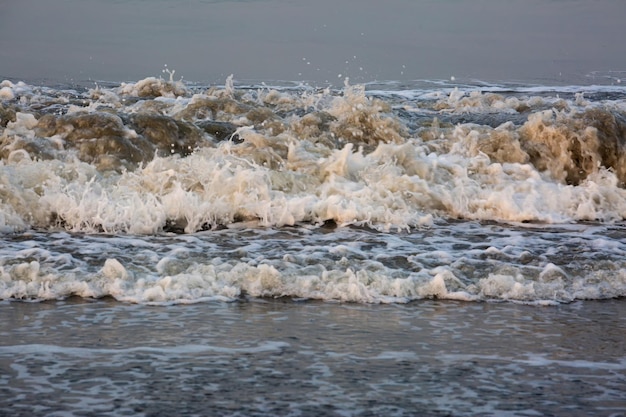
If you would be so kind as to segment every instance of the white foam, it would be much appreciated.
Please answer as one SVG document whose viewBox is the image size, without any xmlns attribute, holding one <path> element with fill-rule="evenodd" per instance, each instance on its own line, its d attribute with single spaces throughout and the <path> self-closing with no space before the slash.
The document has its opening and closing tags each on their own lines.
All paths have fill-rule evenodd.
<svg viewBox="0 0 626 417">
<path fill-rule="evenodd" d="M 599 264 L 596 270 L 579 275 L 547 261 L 542 267 L 527 267 L 515 264 L 516 256 L 502 265 L 502 272 L 489 272 L 490 261 L 481 267 L 476 260 L 459 258 L 442 250 L 440 256 L 430 248 L 419 259 L 422 265 L 436 263 L 441 265 L 429 268 L 422 267 L 418 272 L 395 268 L 376 260 L 367 260 L 373 255 L 383 261 L 386 251 L 361 250 L 355 245 L 350 251 L 346 245 L 314 246 L 314 252 L 301 256 L 297 250 L 292 254 L 260 245 L 247 246 L 247 250 L 237 250 L 232 258 L 204 257 L 205 240 L 194 240 L 199 255 L 184 247 L 175 246 L 164 256 L 158 256 L 149 245 L 140 244 L 142 259 L 152 259 L 153 265 L 115 258 L 104 259 L 100 269 L 92 272 L 77 265 L 70 271 L 53 267 L 55 263 L 62 265 L 77 263 L 77 259 L 36 249 L 18 252 L 18 257 L 38 259 L 33 261 L 0 263 L 0 298 L 37 299 L 53 299 L 76 295 L 87 297 L 111 296 L 122 301 L 153 304 L 192 303 L 208 300 L 234 300 L 241 296 L 264 297 L 285 297 L 371 303 L 402 303 L 417 299 L 432 298 L 472 301 L 477 300 L 508 300 L 529 303 L 556 303 L 588 298 L 596 299 L 626 296 L 626 265 L 612 261 L 606 268 Z M 465 251 L 465 255 L 476 259 L 509 256 L 492 246 L 483 250 Z M 117 242 L 107 240 L 93 247 L 96 253 L 112 253 Z M 459 273 L 468 269 L 489 275 L 473 283 Z M 401 258 L 407 249 L 410 254 L 415 248 L 398 246 L 396 251 Z M 510 246 L 515 241 L 507 239 L 505 243 Z M 417 265 L 417 258 L 408 259 Z M 264 254 L 260 259 L 255 253 Z M 333 259 L 325 259 L 329 253 Z"/>
<path fill-rule="evenodd" d="M 0 100 L 12 100 L 15 96 L 11 87 L 9 86 L 2 86 L 0 89 Z"/>
<path fill-rule="evenodd" d="M 289 343 L 278 341 L 264 341 L 256 346 L 244 347 L 234 347 L 230 348 L 218 346 L 200 345 L 195 345 L 191 344 L 183 345 L 160 347 L 150 347 L 146 346 L 116 349 L 94 348 L 67 347 L 55 345 L 39 344 L 35 344 L 12 346 L 0 346 L 0 354 L 14 354 L 18 352 L 22 354 L 61 355 L 65 355 L 77 358 L 91 358 L 103 355 L 121 355 L 133 353 L 139 353 L 165 355 L 178 355 L 208 353 L 230 354 L 245 353 L 259 353 L 279 351 L 289 347 Z"/>
<path fill-rule="evenodd" d="M 170 76 L 170 80 L 165 80 L 161 78 L 149 77 L 134 83 L 122 83 L 117 92 L 121 95 L 126 95 L 142 97 L 165 97 L 172 98 L 188 94 L 188 91 L 182 81 L 174 81 Z"/>
<path fill-rule="evenodd" d="M 240 91 L 228 79 L 224 89 L 192 90 L 178 82 L 150 78 L 111 89 L 98 88 L 87 93 L 83 108 L 57 91 L 4 82 L 23 106 L 0 132 L 0 229 L 4 232 L 58 228 L 74 232 L 126 234 L 148 236 L 170 230 L 192 233 L 224 226 L 237 230 L 309 225 L 312 229 L 331 220 L 340 226 L 364 226 L 390 234 L 386 238 L 393 243 L 397 232 L 417 233 L 426 226 L 436 231 L 447 218 L 467 221 L 569 223 L 583 221 L 619 222 L 626 218 L 626 190 L 622 188 L 617 169 L 604 166 L 598 152 L 592 155 L 586 176 L 574 172 L 569 151 L 532 162 L 528 145 L 539 151 L 571 139 L 593 151 L 599 130 L 580 123 L 583 112 L 594 111 L 609 120 L 622 101 L 597 102 L 582 94 L 565 100 L 551 96 L 513 96 L 456 89 L 444 93 L 433 91 L 416 99 L 409 94 L 372 95 L 361 86 L 346 85 L 341 92 L 260 88 Z M 619 240 L 595 236 L 588 249 L 593 253 L 610 252 L 610 264 L 579 277 L 565 263 L 545 258 L 537 262 L 535 252 L 516 235 L 502 244 L 456 252 L 444 241 L 401 256 L 413 269 L 394 268 L 377 258 L 357 263 L 372 256 L 358 245 L 338 244 L 305 261 L 296 253 L 278 253 L 261 262 L 264 253 L 249 257 L 258 241 L 238 256 L 181 262 L 180 252 L 151 254 L 147 265 L 136 265 L 118 253 L 68 271 L 50 266 L 47 255 L 14 259 L 8 253 L 0 264 L 2 298 L 56 298 L 76 294 L 88 297 L 113 296 L 122 300 L 144 303 L 195 302 L 206 299 L 233 299 L 242 296 L 309 298 L 361 302 L 403 302 L 423 298 L 511 300 L 523 302 L 559 302 L 582 298 L 624 296 L 624 267 L 618 259 L 626 250 Z M 73 126 L 46 138 L 37 112 L 27 110 L 30 104 L 77 113 L 114 111 L 127 116 L 145 112 L 196 122 L 210 117 L 236 130 L 230 141 L 209 140 L 189 155 L 157 156 L 132 169 L 104 170 L 80 159 L 79 151 L 64 139 Z M 445 117 L 468 115 L 479 121 L 492 115 L 516 116 L 521 111 L 529 113 L 522 125 L 509 121 L 495 128 L 487 123 L 445 123 Z M 482 266 L 468 278 L 460 266 L 466 257 L 510 262 L 505 266 Z M 440 120 L 409 129 L 413 115 L 440 115 Z M 139 140 L 140 133 L 125 127 L 114 131 L 126 140 Z M 405 121 L 392 114 L 398 99 L 402 102 L 396 109 L 411 110 Z M 40 145 L 50 150 L 42 159 L 33 150 Z M 80 136 L 77 146 L 93 139 Z M 544 134 L 546 142 L 532 141 Z"/>
<path fill-rule="evenodd" d="M 313 106 L 334 116 L 328 131 L 302 130 L 305 119 L 294 117 L 285 121 L 283 134 L 255 127 L 241 128 L 236 133 L 245 141 L 240 146 L 225 142 L 214 148 L 206 147 L 183 159 L 178 157 L 158 158 L 136 171 L 100 176 L 91 165 L 76 162 L 68 152 L 63 169 L 77 174 L 71 177 L 59 172 L 59 162 L 32 160 L 25 149 L 15 148 L 0 169 L 18 174 L 11 184 L 12 202 L 2 210 L 5 227 L 21 228 L 24 224 L 41 225 L 52 216 L 58 219 L 70 230 L 145 233 L 157 233 L 169 221 L 180 223 L 188 233 L 208 226 L 227 225 L 236 220 L 257 221 L 266 227 L 333 220 L 342 225 L 361 224 L 385 230 L 410 228 L 432 223 L 433 217 L 459 217 L 478 220 L 560 222 L 587 220 L 615 221 L 626 217 L 626 193 L 612 171 L 601 167 L 576 186 L 564 184 L 562 180 L 532 166 L 519 146 L 517 127 L 510 123 L 494 129 L 487 126 L 459 125 L 453 129 L 433 128 L 446 144 L 439 145 L 419 137 L 405 138 L 406 133 L 396 119 L 389 117 L 386 103 L 368 96 L 362 87 L 346 85 L 343 95 L 337 96 L 330 92 L 296 94 L 263 90 L 248 99 L 286 109 Z M 455 112 L 512 112 L 522 104 L 530 107 L 543 105 L 545 98 L 518 98 L 454 90 L 441 101 Z M 116 91 L 100 89 L 96 99 L 113 95 L 139 95 L 144 87 L 156 88 L 155 93 L 172 96 L 156 98 L 165 108 L 163 112 L 176 115 L 204 100 L 224 97 L 224 91 L 195 94 L 192 99 L 175 99 L 174 82 L 150 78 L 132 84 L 124 84 Z M 37 120 L 33 114 L 17 112 L 15 122 L 9 122 L 2 135 L 10 149 L 23 141 L 35 141 Z M 483 152 L 484 144 L 498 135 L 521 156 L 509 156 L 511 162 L 499 162 Z M 553 112 L 530 114 L 526 129 L 541 123 L 552 123 Z M 337 140 L 338 148 L 322 146 L 319 138 L 329 134 Z M 49 139 L 61 153 L 64 145 L 60 138 Z M 579 97 L 570 105 L 591 106 Z M 27 177 L 38 178 L 38 183 L 21 180 Z M 374 148 L 366 153 L 361 147 L 368 144 Z M 234 98 L 236 89 L 224 90 Z M 563 113 L 560 118 L 574 117 Z"/>
</svg>

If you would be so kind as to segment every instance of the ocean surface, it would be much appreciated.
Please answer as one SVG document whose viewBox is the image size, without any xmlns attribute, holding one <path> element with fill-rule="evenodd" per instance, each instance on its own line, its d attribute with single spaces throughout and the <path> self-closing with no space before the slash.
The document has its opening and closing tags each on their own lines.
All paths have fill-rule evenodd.
<svg viewBox="0 0 626 417">
<path fill-rule="evenodd" d="M 204 416 L 626 416 L 626 102 L 625 6 L 619 1 L 463 1 L 317 2 L 268 0 L 250 1 L 25 1 L 0 4 L 0 415 L 91 416 Z"/>
</svg>

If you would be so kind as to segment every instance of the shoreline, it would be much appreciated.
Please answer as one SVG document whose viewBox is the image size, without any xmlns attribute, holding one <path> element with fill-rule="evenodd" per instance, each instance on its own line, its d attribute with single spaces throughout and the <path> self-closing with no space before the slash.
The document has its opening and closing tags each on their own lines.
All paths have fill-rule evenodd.
<svg viewBox="0 0 626 417">
<path fill-rule="evenodd" d="M 553 307 L 537 307 L 506 303 L 471 303 L 425 300 L 407 305 L 374 305 L 259 300 L 246 303 L 210 303 L 176 306 L 148 306 L 124 304 L 107 300 L 89 301 L 74 299 L 59 302 L 0 304 L 6 318 L 0 326 L 0 363 L 6 395 L 0 402 L 0 409 L 20 416 L 36 410 L 49 413 L 116 415 L 128 413 L 149 416 L 203 413 L 218 415 L 292 415 L 343 415 L 366 416 L 389 412 L 402 416 L 424 413 L 431 415 L 500 415 L 559 414 L 597 416 L 620 415 L 621 388 L 625 385 L 626 303 L 622 300 L 584 301 Z"/>
</svg>

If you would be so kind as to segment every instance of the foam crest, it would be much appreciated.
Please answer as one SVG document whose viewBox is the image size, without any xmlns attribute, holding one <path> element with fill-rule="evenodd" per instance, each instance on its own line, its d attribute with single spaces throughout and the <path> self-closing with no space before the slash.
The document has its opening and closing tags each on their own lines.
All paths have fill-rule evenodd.
<svg viewBox="0 0 626 417">
<path fill-rule="evenodd" d="M 83 297 L 98 297 L 111 296 L 121 301 L 140 303 L 191 303 L 209 300 L 233 300 L 243 296 L 260 297 L 285 297 L 367 303 L 402 303 L 425 298 L 464 300 L 504 300 L 537 303 L 569 302 L 578 299 L 598 299 L 624 296 L 626 289 L 626 268 L 593 273 L 586 277 L 570 276 L 559 267 L 548 263 L 534 278 L 526 273 L 523 268 L 517 268 L 517 273 L 493 273 L 474 284 L 463 283 L 450 267 L 440 267 L 415 273 L 403 273 L 375 262 L 366 262 L 358 269 L 345 266 L 341 260 L 328 270 L 324 265 L 299 266 L 291 263 L 274 261 L 275 265 L 263 263 L 258 265 L 215 258 L 208 263 L 195 263 L 177 272 L 176 260 L 162 258 L 154 273 L 147 274 L 138 270 L 130 271 L 117 259 L 109 258 L 98 272 L 79 277 L 74 274 L 56 273 L 45 268 L 37 261 L 0 266 L 1 282 L 0 297 L 22 299 L 56 299 L 76 295 Z"/>
<path fill-rule="evenodd" d="M 149 77 L 134 83 L 122 83 L 120 87 L 117 89 L 118 95 L 128 96 L 132 96 L 144 98 L 165 97 L 171 98 L 188 95 L 188 91 L 182 81 L 174 81 L 172 76 L 169 80 L 153 77 Z"/>
<path fill-rule="evenodd" d="M 237 88 L 231 77 L 223 87 L 193 88 L 172 79 L 150 78 L 112 88 L 98 88 L 86 92 L 53 90 L 4 81 L 1 86 L 12 94 L 2 98 L 3 120 L 0 126 L 1 227 L 5 230 L 63 227 L 71 231 L 150 234 L 168 231 L 191 232 L 242 223 L 271 227 L 303 223 L 322 224 L 330 221 L 343 225 L 364 225 L 381 230 L 407 230 L 451 218 L 494 221 L 565 222 L 594 220 L 613 222 L 626 218 L 626 160 L 624 99 L 614 95 L 571 94 L 559 98 L 551 92 L 487 92 L 460 90 L 422 95 L 370 93 L 362 86 L 347 85 L 341 91 L 305 89 Z"/>
<path fill-rule="evenodd" d="M 120 237 L 106 235 L 26 234 L 7 239 L 0 253 L 0 298 L 45 300 L 63 298 L 75 295 L 88 298 L 111 297 L 121 301 L 153 304 L 192 303 L 210 300 L 230 301 L 250 297 L 288 298 L 365 303 L 403 303 L 426 298 L 478 301 L 501 300 L 535 304 L 555 304 L 581 299 L 602 299 L 626 296 L 626 264 L 624 257 L 623 227 L 593 226 L 555 229 L 484 225 L 463 222 L 437 226 L 406 234 L 378 233 L 369 229 L 339 228 L 333 230 L 297 227 L 277 229 L 226 229 L 187 235 Z"/>
</svg>

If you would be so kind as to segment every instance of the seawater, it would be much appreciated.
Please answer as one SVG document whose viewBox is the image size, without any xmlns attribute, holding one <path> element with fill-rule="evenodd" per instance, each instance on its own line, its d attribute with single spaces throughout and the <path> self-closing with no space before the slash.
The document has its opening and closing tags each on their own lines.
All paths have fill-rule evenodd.
<svg viewBox="0 0 626 417">
<path fill-rule="evenodd" d="M 548 308 L 508 303 L 504 304 L 427 300 L 419 303 L 378 305 L 351 303 L 290 302 L 269 299 L 241 302 L 149 307 L 103 299 L 93 301 L 72 298 L 58 303 L 0 303 L 2 309 L 0 359 L 0 409 L 4 415 L 47 415 L 166 416 L 177 415 L 264 416 L 476 416 L 562 416 L 623 416 L 626 359 L 624 355 L 625 309 L 622 300 L 565 304 Z"/>
<path fill-rule="evenodd" d="M 414 90 L 376 90 L 348 84 L 340 90 L 293 87 L 246 86 L 236 89 L 230 77 L 223 87 L 189 87 L 181 82 L 150 77 L 134 83 L 80 90 L 51 89 L 6 81 L 2 83 L 3 111 L 0 177 L 3 240 L 0 293 L 4 299 L 56 299 L 70 296 L 103 297 L 142 303 L 187 303 L 210 299 L 234 300 L 245 295 L 365 302 L 403 302 L 432 297 L 472 301 L 511 300 L 534 303 L 552 303 L 621 297 L 626 294 L 625 244 L 626 190 L 625 103 L 623 90 L 605 87 L 585 91 L 461 86 Z"/>
<path fill-rule="evenodd" d="M 623 415 L 626 271 L 626 94 L 620 84 L 599 86 L 558 86 L 441 82 L 351 84 L 320 88 L 303 83 L 241 84 L 229 76 L 221 86 L 182 82 L 171 74 L 126 83 L 53 87 L 6 80 L 0 83 L 0 304 L 4 317 L 0 358 L 1 410 L 7 413 L 57 415 L 407 415 Z"/>
</svg>

